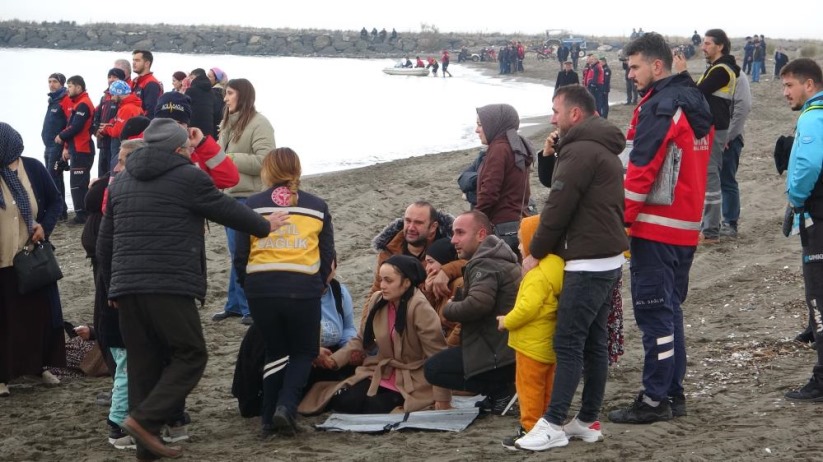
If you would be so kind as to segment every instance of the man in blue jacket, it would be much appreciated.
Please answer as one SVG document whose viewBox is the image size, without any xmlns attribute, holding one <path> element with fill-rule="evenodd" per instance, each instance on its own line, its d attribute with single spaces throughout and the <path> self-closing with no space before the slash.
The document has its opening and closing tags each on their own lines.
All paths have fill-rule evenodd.
<svg viewBox="0 0 823 462">
<path fill-rule="evenodd" d="M 60 218 L 67 219 L 67 205 L 65 201 L 65 188 L 63 174 L 64 170 L 63 165 L 69 166 L 63 162 L 58 163 L 61 159 L 63 149 L 62 145 L 55 142 L 55 138 L 67 125 L 70 102 L 65 84 L 67 78 L 61 73 L 53 73 L 48 77 L 49 91 L 48 106 L 41 134 L 42 140 L 45 146 L 44 163 L 62 197 L 63 207 Z"/>
<path fill-rule="evenodd" d="M 820 174 L 823 167 L 823 92 L 823 72 L 815 61 L 803 57 L 790 62 L 781 71 L 783 92 L 792 110 L 801 112 L 797 125 L 787 172 L 787 192 L 789 204 L 793 207 L 795 214 L 793 230 L 801 236 L 803 271 L 806 301 L 815 341 L 823 346 L 823 226 L 813 226 L 819 222 L 823 222 L 823 179 Z M 804 387 L 785 393 L 786 400 L 814 402 L 823 401 L 823 347 L 818 346 L 816 363 L 810 380 Z"/>
</svg>

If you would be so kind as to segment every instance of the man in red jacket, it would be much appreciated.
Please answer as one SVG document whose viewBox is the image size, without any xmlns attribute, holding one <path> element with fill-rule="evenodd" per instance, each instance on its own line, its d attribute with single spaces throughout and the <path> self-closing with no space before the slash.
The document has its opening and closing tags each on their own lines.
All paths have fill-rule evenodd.
<svg viewBox="0 0 823 462">
<path fill-rule="evenodd" d="M 191 117 L 191 106 L 189 97 L 179 92 L 167 92 L 160 97 L 154 111 L 154 118 L 170 118 L 176 121 L 188 131 L 191 144 L 195 148 L 191 156 L 191 160 L 210 176 L 218 189 L 225 189 L 235 186 L 239 181 L 239 174 L 236 166 L 210 134 L 205 136 L 198 127 L 188 127 Z"/>
<path fill-rule="evenodd" d="M 690 269 L 699 237 L 711 143 L 714 135 L 710 106 L 688 74 L 672 73 L 673 56 L 670 47 L 659 33 L 646 33 L 623 48 L 628 59 L 629 77 L 634 80 L 642 98 L 635 110 L 626 138 L 633 142 L 624 183 L 625 204 L 624 220 L 631 233 L 631 293 L 636 322 L 641 331 L 645 355 L 642 378 L 643 390 L 631 405 L 608 414 L 611 422 L 643 424 L 666 420 L 687 415 L 683 385 L 686 369 L 685 339 L 681 304 L 687 296 Z M 674 161 L 678 156 L 680 160 L 673 187 L 665 199 L 656 194 L 661 185 L 657 183 L 668 169 L 666 160 Z"/>
<path fill-rule="evenodd" d="M 83 77 L 76 75 L 67 79 L 67 85 L 70 101 L 69 116 L 66 128 L 61 131 L 55 138 L 54 142 L 63 145 L 63 159 L 70 162 L 70 189 L 74 208 L 76 215 L 73 220 L 73 224 L 84 224 L 86 219 L 85 205 L 85 196 L 88 189 L 90 177 L 90 170 L 94 160 L 95 147 L 91 137 L 91 125 L 93 120 L 94 106 L 86 91 L 86 85 Z"/>
<path fill-rule="evenodd" d="M 160 96 L 163 94 L 163 88 L 162 83 L 155 78 L 151 70 L 153 63 L 153 55 L 150 51 L 142 50 L 134 50 L 132 60 L 133 71 L 139 76 L 132 82 L 132 90 L 142 101 L 142 106 L 144 113 L 149 119 L 153 119 L 154 109 Z"/>
</svg>

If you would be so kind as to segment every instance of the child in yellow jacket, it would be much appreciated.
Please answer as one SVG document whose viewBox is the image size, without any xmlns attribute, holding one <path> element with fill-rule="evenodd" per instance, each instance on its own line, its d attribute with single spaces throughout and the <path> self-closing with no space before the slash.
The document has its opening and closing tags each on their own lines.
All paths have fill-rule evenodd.
<svg viewBox="0 0 823 462">
<path fill-rule="evenodd" d="M 521 282 L 514 307 L 507 315 L 497 317 L 499 330 L 507 329 L 509 333 L 508 345 L 516 351 L 516 388 L 520 405 L 520 418 L 521 428 L 516 436 L 507 438 L 502 442 L 505 447 L 515 450 L 514 441 L 532 428 L 548 407 L 550 400 L 554 381 L 556 357 L 554 352 L 553 341 L 556 326 L 558 298 L 562 289 L 564 266 L 564 262 L 558 255 L 550 254 L 540 260 L 537 267 L 525 274 Z M 522 219 L 519 231 L 520 251 L 524 258 L 529 255 L 529 245 L 539 223 L 539 216 L 533 216 Z"/>
</svg>

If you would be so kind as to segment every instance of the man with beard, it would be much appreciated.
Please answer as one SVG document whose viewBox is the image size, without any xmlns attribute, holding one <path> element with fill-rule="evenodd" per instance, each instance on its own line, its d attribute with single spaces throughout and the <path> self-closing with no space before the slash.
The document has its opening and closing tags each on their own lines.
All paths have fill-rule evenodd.
<svg viewBox="0 0 823 462">
<path fill-rule="evenodd" d="M 385 227 L 372 241 L 373 248 L 379 252 L 377 257 L 376 272 L 391 255 L 408 255 L 416 258 L 425 264 L 426 249 L 436 240 L 444 237 L 451 238 L 454 217 L 448 214 L 437 211 L 432 204 L 426 201 L 417 201 L 407 207 L 402 219 L 398 218 Z M 434 300 L 431 296 L 432 290 L 444 294 L 449 294 L 448 281 L 460 276 L 464 261 L 460 260 L 443 266 L 441 270 L 443 278 L 429 284 L 427 288 L 423 290 L 429 299 Z M 368 296 L 380 290 L 379 277 L 375 272 L 375 280 Z M 368 310 L 363 311 L 364 320 Z"/>
<path fill-rule="evenodd" d="M 724 148 L 727 142 L 728 130 L 731 122 L 732 104 L 736 82 L 740 69 L 731 53 L 730 39 L 722 29 L 711 29 L 706 32 L 701 47 L 709 66 L 697 82 L 698 89 L 703 93 L 711 109 L 715 131 L 707 175 L 707 180 L 703 215 L 701 244 L 715 244 L 719 242 L 722 206 L 722 194 L 720 176 Z M 676 73 L 687 71 L 687 61 L 681 53 L 675 53 L 673 60 L 673 68 Z"/>
<path fill-rule="evenodd" d="M 85 205 L 85 198 L 90 179 L 90 170 L 94 160 L 95 149 L 91 134 L 91 125 L 93 120 L 94 106 L 87 93 L 84 79 L 79 74 L 69 78 L 67 82 L 70 105 L 67 126 L 55 136 L 54 142 L 63 146 L 63 160 L 70 162 L 70 189 L 74 208 L 76 215 L 72 222 L 74 224 L 84 224 L 86 219 Z"/>
<path fill-rule="evenodd" d="M 155 78 L 151 69 L 153 62 L 153 55 L 150 51 L 142 50 L 135 50 L 132 55 L 132 60 L 133 71 L 139 76 L 133 81 L 132 90 L 136 96 L 141 99 L 144 113 L 149 119 L 153 119 L 154 115 L 154 109 L 157 103 L 158 99 L 163 93 L 163 88 L 162 83 Z"/>
<path fill-rule="evenodd" d="M 793 229 L 801 235 L 803 274 L 806 300 L 814 339 L 817 345 L 817 359 L 812 376 L 808 383 L 800 389 L 785 393 L 785 398 L 793 401 L 814 402 L 823 401 L 823 303 L 823 227 L 816 225 L 823 220 L 823 178 L 820 173 L 823 162 L 823 145 L 820 128 L 823 119 L 823 72 L 814 60 L 801 58 L 789 62 L 781 71 L 783 93 L 793 111 L 801 111 L 797 124 L 787 171 L 786 189 L 789 203 L 794 211 Z"/>
<path fill-rule="evenodd" d="M 64 184 L 62 162 L 58 163 L 61 159 L 63 146 L 55 142 L 55 138 L 66 126 L 70 103 L 67 90 L 65 86 L 66 78 L 62 73 L 53 73 L 48 78 L 49 92 L 48 106 L 41 134 L 42 140 L 45 146 L 44 163 L 60 193 L 63 200 L 63 209 L 60 219 L 65 220 L 67 216 L 67 206 L 65 202 L 65 188 Z"/>
</svg>

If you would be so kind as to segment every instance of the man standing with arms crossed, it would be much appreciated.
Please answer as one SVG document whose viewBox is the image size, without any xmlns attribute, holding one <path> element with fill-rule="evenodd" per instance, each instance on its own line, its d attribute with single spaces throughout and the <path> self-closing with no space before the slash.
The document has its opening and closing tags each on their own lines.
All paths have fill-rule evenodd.
<svg viewBox="0 0 823 462">
<path fill-rule="evenodd" d="M 788 400 L 812 402 L 823 401 L 823 323 L 823 247 L 823 216 L 823 178 L 821 174 L 823 163 L 823 141 L 821 129 L 823 125 L 823 72 L 817 63 L 811 59 L 801 58 L 790 62 L 780 71 L 783 92 L 792 110 L 801 112 L 797 125 L 787 172 L 787 187 L 788 201 L 795 211 L 794 228 L 799 230 L 802 248 L 803 274 L 806 298 L 814 339 L 817 344 L 817 361 L 813 369 L 812 377 L 807 384 L 798 390 L 790 391 L 784 395 Z"/>
<path fill-rule="evenodd" d="M 720 177 L 723 155 L 731 119 L 731 109 L 736 83 L 740 70 L 730 52 L 730 41 L 723 29 L 710 29 L 706 33 L 701 47 L 709 66 L 697 82 L 697 86 L 708 102 L 711 110 L 715 132 L 707 174 L 705 200 L 703 214 L 701 244 L 718 244 L 721 218 L 722 195 Z M 687 60 L 680 54 L 676 54 L 673 63 L 675 73 L 682 73 L 687 70 Z"/>
<path fill-rule="evenodd" d="M 643 96 L 635 111 L 627 133 L 627 140 L 633 140 L 625 181 L 625 224 L 630 227 L 631 273 L 631 290 L 635 320 L 641 331 L 645 355 L 643 371 L 643 390 L 629 407 L 609 412 L 609 419 L 616 423 L 652 423 L 686 415 L 685 399 L 682 384 L 686 369 L 686 355 L 681 304 L 687 296 L 689 272 L 698 240 L 706 185 L 706 171 L 710 155 L 712 114 L 706 100 L 686 73 L 671 74 L 673 58 L 671 49 L 660 34 L 648 33 L 629 43 L 624 50 L 628 59 L 629 73 Z M 679 153 L 681 161 L 672 203 L 668 205 L 652 205 L 647 201 L 666 157 Z"/>
</svg>

